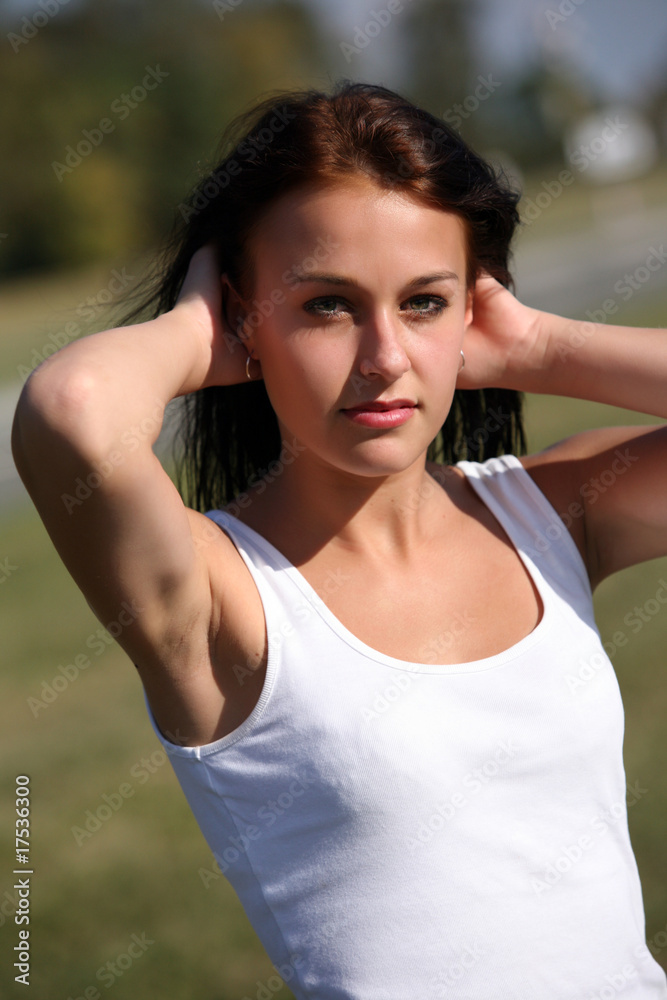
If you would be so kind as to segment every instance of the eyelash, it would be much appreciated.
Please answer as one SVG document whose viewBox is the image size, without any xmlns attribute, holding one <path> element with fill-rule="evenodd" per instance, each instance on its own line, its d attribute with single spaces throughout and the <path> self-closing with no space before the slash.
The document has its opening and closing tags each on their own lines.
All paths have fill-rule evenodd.
<svg viewBox="0 0 667 1000">
<path fill-rule="evenodd" d="M 334 320 L 343 315 L 342 311 L 322 308 L 323 303 L 342 303 L 348 305 L 342 297 L 332 296 L 322 296 L 307 302 L 303 307 L 305 311 L 321 318 Z M 425 301 L 436 304 L 436 308 L 425 310 L 408 310 L 414 318 L 419 320 L 436 318 L 441 315 L 448 304 L 447 300 L 440 296 L 434 295 L 418 295 L 411 298 L 408 302 Z"/>
</svg>

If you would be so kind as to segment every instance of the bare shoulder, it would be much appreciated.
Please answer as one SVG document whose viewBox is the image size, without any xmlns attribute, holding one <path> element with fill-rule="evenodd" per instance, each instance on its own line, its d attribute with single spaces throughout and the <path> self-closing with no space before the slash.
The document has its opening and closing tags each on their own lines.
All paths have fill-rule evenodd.
<svg viewBox="0 0 667 1000">
<path fill-rule="evenodd" d="M 637 479 L 636 473 L 629 474 L 639 462 L 646 468 L 650 464 L 640 462 L 640 457 L 652 450 L 656 431 L 665 432 L 654 426 L 618 426 L 593 429 L 577 433 L 538 453 L 521 457 L 520 461 L 537 486 L 555 509 L 569 530 L 593 578 L 596 574 L 595 566 L 599 562 L 593 530 L 600 512 L 610 508 L 609 497 L 622 497 L 626 492 L 625 486 Z"/>
<path fill-rule="evenodd" d="M 621 476 L 638 461 L 638 457 L 634 453 L 639 441 L 656 430 L 655 426 L 617 426 L 592 429 L 580 432 L 558 442 L 539 452 L 520 457 L 523 466 L 556 509 L 561 509 L 577 498 L 582 499 L 589 479 L 602 475 L 608 466 L 607 479 Z"/>
</svg>

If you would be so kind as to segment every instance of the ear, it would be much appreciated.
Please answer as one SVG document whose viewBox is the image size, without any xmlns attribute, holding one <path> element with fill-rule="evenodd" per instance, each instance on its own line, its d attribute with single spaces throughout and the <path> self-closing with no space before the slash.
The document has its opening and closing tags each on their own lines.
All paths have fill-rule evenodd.
<svg viewBox="0 0 667 1000">
<path fill-rule="evenodd" d="M 244 343 L 248 351 L 252 354 L 252 338 L 246 335 L 244 326 L 247 310 L 243 299 L 231 282 L 227 274 L 223 272 L 221 276 L 222 294 L 222 312 L 223 318 L 231 333 Z"/>
<path fill-rule="evenodd" d="M 473 303 L 475 290 L 474 287 L 467 289 L 466 298 L 466 303 L 464 323 L 466 331 L 473 321 Z"/>
</svg>

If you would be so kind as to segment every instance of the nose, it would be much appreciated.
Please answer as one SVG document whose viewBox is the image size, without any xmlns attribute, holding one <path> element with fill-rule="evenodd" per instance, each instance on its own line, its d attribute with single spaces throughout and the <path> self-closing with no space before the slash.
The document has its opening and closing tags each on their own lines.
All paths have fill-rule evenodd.
<svg viewBox="0 0 667 1000">
<path fill-rule="evenodd" d="M 412 367 L 403 343 L 399 322 L 384 312 L 370 317 L 365 325 L 360 346 L 362 357 L 360 364 L 360 371 L 363 376 L 370 377 L 380 376 L 388 381 L 395 381 Z"/>
</svg>

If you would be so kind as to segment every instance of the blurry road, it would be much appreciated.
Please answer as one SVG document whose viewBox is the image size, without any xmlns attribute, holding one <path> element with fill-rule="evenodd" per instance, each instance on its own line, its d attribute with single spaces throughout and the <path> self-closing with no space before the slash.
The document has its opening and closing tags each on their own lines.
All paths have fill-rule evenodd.
<svg viewBox="0 0 667 1000">
<path fill-rule="evenodd" d="M 586 233 L 578 233 L 547 241 L 520 241 L 514 260 L 517 296 L 528 305 L 573 318 L 585 318 L 586 310 L 602 310 L 606 301 L 609 316 L 613 315 L 611 301 L 620 307 L 635 296 L 656 295 L 667 286 L 667 205 L 659 209 L 617 215 Z"/>
<path fill-rule="evenodd" d="M 570 234 L 546 241 L 520 239 L 513 266 L 518 297 L 527 304 L 548 311 L 577 318 L 585 318 L 588 309 L 596 321 L 614 320 L 615 306 L 622 306 L 636 296 L 654 296 L 667 288 L 667 206 L 660 209 L 615 215 L 586 233 Z M 10 432 L 12 416 L 21 388 L 18 384 L 0 388 L 0 510 L 28 497 L 15 471 L 10 452 Z M 167 419 L 156 449 L 160 455 L 168 448 L 174 430 L 174 419 Z"/>
</svg>

